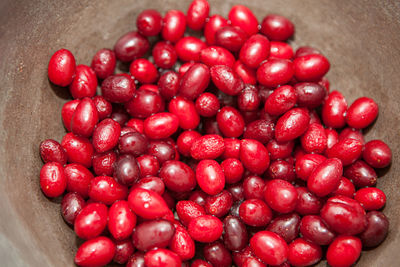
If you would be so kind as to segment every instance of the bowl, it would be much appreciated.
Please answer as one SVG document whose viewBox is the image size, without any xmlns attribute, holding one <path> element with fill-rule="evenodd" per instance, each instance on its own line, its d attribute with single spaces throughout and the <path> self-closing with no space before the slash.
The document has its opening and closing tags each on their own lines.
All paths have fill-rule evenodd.
<svg viewBox="0 0 400 267">
<path fill-rule="evenodd" d="M 60 214 L 59 199 L 49 200 L 41 192 L 39 186 L 39 171 L 42 165 L 38 150 L 39 142 L 47 138 L 53 138 L 60 141 L 65 133 L 61 120 L 60 111 L 62 106 L 70 97 L 67 89 L 50 85 L 47 76 L 47 66 L 50 56 L 61 47 L 71 50 L 80 64 L 90 64 L 93 54 L 100 48 L 112 48 L 118 37 L 135 28 L 135 20 L 138 13 L 144 9 L 153 8 L 163 12 L 169 9 L 178 9 L 186 11 L 190 1 L 153 0 L 149 1 L 127 0 L 111 1 L 103 0 L 91 1 L 87 0 L 53 1 L 37 0 L 25 1 L 2 0 L 0 4 L 0 147 L 1 151 L 0 164 L 0 256 L 3 266 L 74 266 L 73 259 L 79 241 L 75 236 L 72 229 L 65 224 Z M 400 181 L 397 176 L 400 171 L 398 161 L 400 141 L 400 74 L 400 6 L 397 0 L 376 1 L 314 0 L 293 1 L 287 0 L 269 0 L 223 1 L 211 0 L 211 13 L 226 16 L 231 6 L 241 3 L 252 9 L 260 21 L 268 13 L 281 14 L 290 18 L 296 24 L 296 35 L 292 42 L 294 47 L 302 45 L 311 45 L 321 50 L 331 62 L 331 69 L 328 75 L 332 89 L 342 91 L 349 103 L 362 96 L 374 97 L 380 108 L 379 117 L 374 126 L 367 129 L 366 140 L 381 139 L 388 143 L 393 151 L 394 165 L 379 172 L 378 186 L 387 193 L 387 205 L 383 212 L 390 218 L 390 232 L 383 244 L 374 250 L 364 251 L 356 266 L 398 266 L 398 255 L 400 244 L 400 199 L 399 195 Z"/>
</svg>

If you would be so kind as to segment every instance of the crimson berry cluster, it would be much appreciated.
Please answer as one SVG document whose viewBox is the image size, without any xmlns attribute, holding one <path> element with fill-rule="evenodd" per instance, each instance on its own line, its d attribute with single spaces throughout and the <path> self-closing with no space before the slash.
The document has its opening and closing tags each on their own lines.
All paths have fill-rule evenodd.
<svg viewBox="0 0 400 267">
<path fill-rule="evenodd" d="M 64 125 L 68 132 L 60 142 L 49 139 L 40 143 L 40 154 L 45 163 L 40 172 L 40 185 L 43 193 L 50 198 L 62 196 L 61 213 L 66 222 L 72 226 L 77 236 L 85 241 L 78 249 L 74 262 L 80 266 L 103 266 L 112 261 L 128 266 L 169 267 L 231 266 L 233 261 L 239 267 L 262 266 L 310 266 L 320 261 L 326 248 L 327 262 L 334 267 L 350 266 L 358 259 L 362 249 L 378 246 L 387 236 L 389 222 L 381 210 L 387 201 L 384 192 L 375 187 L 378 177 L 374 168 L 385 168 L 391 164 L 391 150 L 382 140 L 364 141 L 362 130 L 372 124 L 378 115 L 378 106 L 371 98 L 361 97 L 349 106 L 341 92 L 329 90 L 329 82 L 324 76 L 330 68 L 329 62 L 321 52 L 311 47 L 300 47 L 294 52 L 288 40 L 294 33 L 294 24 L 286 18 L 278 15 L 267 15 L 260 24 L 250 9 L 241 5 L 232 6 L 227 19 L 219 15 L 209 16 L 209 3 L 205 0 L 193 0 L 186 13 L 170 9 L 163 17 L 156 10 L 145 10 L 137 16 L 137 31 L 128 32 L 117 41 L 113 50 L 101 49 L 94 55 L 91 65 L 76 65 L 73 54 L 65 48 L 55 52 L 48 63 L 48 78 L 54 85 L 68 87 L 74 100 L 65 103 L 61 111 Z M 129 73 L 114 74 L 117 60 L 130 63 Z M 184 35 L 187 26 L 204 34 L 204 39 Z M 102 95 L 95 95 L 99 81 Z M 152 52 L 152 59 L 143 58 L 147 52 Z"/>
</svg>

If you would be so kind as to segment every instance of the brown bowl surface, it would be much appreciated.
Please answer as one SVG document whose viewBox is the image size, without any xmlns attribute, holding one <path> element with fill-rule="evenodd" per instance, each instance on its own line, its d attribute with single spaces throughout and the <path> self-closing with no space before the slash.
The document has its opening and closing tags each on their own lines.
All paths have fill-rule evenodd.
<svg viewBox="0 0 400 267">
<path fill-rule="evenodd" d="M 73 256 L 76 250 L 77 240 L 72 229 L 65 224 L 59 212 L 59 200 L 50 201 L 40 192 L 38 175 L 42 164 L 38 151 L 39 142 L 49 137 L 60 141 L 65 132 L 61 120 L 60 112 L 62 104 L 69 99 L 68 89 L 52 87 L 47 78 L 47 64 L 52 53 L 61 48 L 66 48 L 73 52 L 79 64 L 90 64 L 91 58 L 98 49 L 105 47 L 112 48 L 118 37 L 135 28 L 136 15 L 143 9 L 154 8 L 164 12 L 169 9 L 178 9 L 186 11 L 190 1 L 155 0 L 147 1 L 132 0 L 106 1 L 73 0 L 67 1 L 57 0 L 49 1 L 41 0 L 21 1 L 3 0 L 0 4 L 0 149 L 1 153 L 0 160 L 0 252 L 1 266 L 73 266 Z M 231 6 L 241 3 L 251 8 L 260 21 L 267 13 L 278 13 L 288 17 L 296 24 L 296 35 L 292 46 L 309 45 L 319 48 L 328 57 L 332 66 L 328 76 L 331 82 L 331 88 L 343 92 L 350 104 L 359 96 L 373 97 L 380 106 L 379 117 L 373 128 L 368 130 L 366 140 L 380 138 L 392 147 L 394 163 L 391 168 L 382 172 L 377 186 L 387 193 L 387 205 L 384 211 L 391 223 L 389 236 L 381 246 L 373 250 L 364 252 L 356 266 L 399 266 L 398 255 L 400 251 L 400 199 L 399 195 L 400 181 L 397 175 L 400 171 L 398 162 L 400 142 L 400 90 L 400 5 L 398 1 L 330 0 L 275 0 L 217 1 L 211 1 L 211 14 L 219 13 L 226 16 Z"/>
</svg>

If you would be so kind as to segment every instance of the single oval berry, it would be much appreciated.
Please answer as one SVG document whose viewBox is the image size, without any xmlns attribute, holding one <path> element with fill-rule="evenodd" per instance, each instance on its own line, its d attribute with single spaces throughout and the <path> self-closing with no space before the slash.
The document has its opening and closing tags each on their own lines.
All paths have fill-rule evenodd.
<svg viewBox="0 0 400 267">
<path fill-rule="evenodd" d="M 102 96 L 108 101 L 115 103 L 123 103 L 127 102 L 133 98 L 136 87 L 134 81 L 126 75 L 118 74 L 114 75 L 108 77 L 103 81 L 101 86 Z"/>
<path fill-rule="evenodd" d="M 267 87 L 274 88 L 281 85 L 288 83 L 292 78 L 294 73 L 293 64 L 290 60 L 283 59 L 277 58 L 269 58 L 260 65 L 257 70 L 257 81 L 261 84 Z"/>
<path fill-rule="evenodd" d="M 228 15 L 229 20 L 230 20 L 232 25 L 237 26 L 244 30 L 250 37 L 258 32 L 258 23 L 257 19 L 253 13 L 248 7 L 241 5 L 236 5 L 231 8 L 231 9 Z"/>
<path fill-rule="evenodd" d="M 127 187 L 120 184 L 113 178 L 108 176 L 98 176 L 91 180 L 89 188 L 89 197 L 95 201 L 101 202 L 107 205 L 112 205 L 115 201 L 125 199 L 128 192 Z"/>
<path fill-rule="evenodd" d="M 342 164 L 340 160 L 336 158 L 332 158 L 326 160 L 317 166 L 311 173 L 307 181 L 307 186 L 310 191 L 320 197 L 325 196 L 329 194 L 335 190 L 338 186 L 343 173 L 343 168 Z"/>
<path fill-rule="evenodd" d="M 84 65 L 78 65 L 76 68 L 75 72 L 75 76 L 69 88 L 71 94 L 74 99 L 88 97 L 92 97 L 96 94 L 97 84 L 97 79 L 96 75 L 94 71 L 91 67 Z"/>
<path fill-rule="evenodd" d="M 71 129 L 74 134 L 79 135 L 84 137 L 88 137 L 92 136 L 93 131 L 98 121 L 98 114 L 97 109 L 93 102 L 90 98 L 84 97 L 80 102 L 76 108 L 73 114 L 71 121 Z"/>
<path fill-rule="evenodd" d="M 346 119 L 345 117 L 347 109 L 347 103 L 344 97 L 339 91 L 334 91 L 329 94 L 324 103 L 322 107 L 322 111 L 321 113 L 324 124 L 328 127 L 336 128 L 340 128 L 344 127 L 346 123 Z"/>
<path fill-rule="evenodd" d="M 114 51 L 117 58 L 118 59 L 124 62 L 129 62 L 134 60 L 134 59 L 142 57 L 150 48 L 150 44 L 146 37 L 142 36 L 142 35 L 135 31 L 131 31 L 122 36 L 116 43 L 114 46 Z"/>
<path fill-rule="evenodd" d="M 166 203 L 162 197 L 158 194 L 152 191 L 146 189 L 140 188 L 135 188 L 129 193 L 128 200 L 129 206 L 133 211 L 136 214 L 146 219 L 153 219 L 160 218 L 165 215 L 170 211 Z"/>
<path fill-rule="evenodd" d="M 386 196 L 384 192 L 377 188 L 371 187 L 369 188 L 363 188 L 359 190 L 355 193 L 354 199 L 358 201 L 366 211 L 377 210 L 379 210 L 384 207 L 384 206 L 386 202 Z"/>
<path fill-rule="evenodd" d="M 239 60 L 247 66 L 251 68 L 257 68 L 264 60 L 268 58 L 270 49 L 270 43 L 268 39 L 264 36 L 260 34 L 255 34 L 248 39 L 243 45 L 240 51 L 239 56 Z"/>
<path fill-rule="evenodd" d="M 162 112 L 163 113 L 158 113 L 151 116 L 147 118 L 144 122 L 144 132 L 146 136 L 152 139 L 161 139 L 166 138 L 170 136 L 175 133 L 179 126 L 179 117 L 172 113 Z"/>
<path fill-rule="evenodd" d="M 294 76 L 298 81 L 311 82 L 317 82 L 328 72 L 330 68 L 330 64 L 328 60 L 324 56 L 320 54 L 311 54 L 295 58 L 293 62 Z"/>
<path fill-rule="evenodd" d="M 151 9 L 146 9 L 148 10 L 143 10 L 137 17 L 136 21 L 136 25 L 138 29 L 139 33 L 143 34 L 145 36 L 152 36 L 156 35 L 160 33 L 162 28 L 162 19 L 161 15 L 158 11 Z"/>
<path fill-rule="evenodd" d="M 366 97 L 361 97 L 354 101 L 348 109 L 346 117 L 346 121 L 349 126 L 357 129 L 361 129 L 365 128 L 369 125 L 375 120 L 378 115 L 379 110 L 378 106 L 374 100 L 370 98 Z"/>
<path fill-rule="evenodd" d="M 75 72 L 76 62 L 75 64 L 75 59 L 73 55 L 69 50 L 65 49 L 60 49 L 54 53 L 50 59 L 48 67 L 48 76 L 50 81 L 56 85 L 64 87 L 70 85 L 73 80 Z"/>
<path fill-rule="evenodd" d="M 159 172 L 159 176 L 163 181 L 166 187 L 171 190 L 175 192 L 186 192 L 190 191 L 194 189 L 196 185 L 196 181 L 195 174 L 191 168 L 183 162 L 175 160 L 169 160 L 164 163 L 161 168 Z"/>
<path fill-rule="evenodd" d="M 264 197 L 265 201 L 272 209 L 281 213 L 288 213 L 294 211 L 296 206 L 298 197 L 297 192 L 294 186 L 288 182 L 284 180 L 279 179 L 275 179 L 268 182 L 265 189 L 264 193 Z"/>
<path fill-rule="evenodd" d="M 89 240 L 94 238 L 100 235 L 104 230 L 106 228 L 108 216 L 108 208 L 104 204 L 96 203 L 91 203 L 86 205 L 78 215 L 75 220 L 74 226 L 74 230 L 78 237 Z"/>
<path fill-rule="evenodd" d="M 79 247 L 74 259 L 75 263 L 80 266 L 85 267 L 100 267 L 108 264 L 113 258 L 115 254 L 115 249 L 116 251 L 115 245 L 109 238 L 101 236 L 87 241 L 85 242 Z"/>
<path fill-rule="evenodd" d="M 289 251 L 288 247 L 285 241 L 278 235 L 272 232 L 268 231 L 260 231 L 253 236 L 250 240 L 250 244 L 251 248 L 255 255 L 261 259 L 264 263 L 271 265 L 279 265 L 283 263 L 287 260 Z"/>
<path fill-rule="evenodd" d="M 173 236 L 175 232 L 175 229 L 172 223 L 166 220 L 154 220 L 146 221 L 136 226 L 133 232 L 132 236 L 132 240 L 134 245 L 138 250 L 145 251 L 149 250 L 153 248 L 163 248 L 167 247 Z"/>
<path fill-rule="evenodd" d="M 225 177 L 222 169 L 220 165 L 214 160 L 204 159 L 206 160 L 201 160 L 198 164 L 196 168 L 196 179 L 199 186 L 203 191 L 210 195 L 215 195 L 219 193 L 223 190 L 225 183 Z"/>
<path fill-rule="evenodd" d="M 352 266 L 357 260 L 361 254 L 362 244 L 359 238 L 352 236 L 339 236 L 332 242 L 328 248 L 326 256 L 328 264 L 333 267 Z"/>
<path fill-rule="evenodd" d="M 392 157 L 392 153 L 390 148 L 387 144 L 380 140 L 372 140 L 368 142 L 365 145 L 362 155 L 363 159 L 371 166 L 375 168 L 384 168 L 388 166 L 391 162 Z"/>
<path fill-rule="evenodd" d="M 310 118 L 308 110 L 303 108 L 293 108 L 285 113 L 284 115 L 280 117 L 276 124 L 275 131 L 275 136 L 276 140 L 280 142 L 289 141 L 293 140 L 302 135 L 307 129 L 309 125 Z"/>
<path fill-rule="evenodd" d="M 60 163 L 56 162 L 49 162 L 44 165 L 41 169 L 40 174 L 40 185 L 43 193 L 48 197 L 57 197 L 63 194 L 67 186 L 67 179 L 64 173 L 63 167 Z"/>
<path fill-rule="evenodd" d="M 63 166 L 66 164 L 67 160 L 67 155 L 64 149 L 61 145 L 61 144 L 56 141 L 52 139 L 46 139 L 40 143 L 39 149 L 41 157 L 44 163 L 53 162 L 57 162 L 61 164 Z"/>
<path fill-rule="evenodd" d="M 191 237 L 198 242 L 207 243 L 215 241 L 222 235 L 223 229 L 223 224 L 218 218 L 211 215 L 202 215 L 191 220 L 188 226 L 188 231 Z"/>
<path fill-rule="evenodd" d="M 204 26 L 209 15 L 209 11 L 210 7 L 208 1 L 206 0 L 195 0 L 193 1 L 192 1 L 187 11 L 187 15 L 186 18 L 188 27 L 189 27 L 194 30 L 201 30 Z"/>
<path fill-rule="evenodd" d="M 215 65 L 210 68 L 210 70 L 211 78 L 216 87 L 224 93 L 233 96 L 239 94 L 242 89 L 244 89 L 244 84 L 240 77 L 233 71 L 231 67 L 224 65 Z"/>
<path fill-rule="evenodd" d="M 260 31 L 265 35 L 271 40 L 276 41 L 285 41 L 291 37 L 294 33 L 295 28 L 293 23 L 287 18 L 283 16 L 272 14 L 270 14 L 265 17 L 261 23 L 261 27 Z"/>
<path fill-rule="evenodd" d="M 186 18 L 183 12 L 178 10 L 168 10 L 163 19 L 163 26 L 161 32 L 162 38 L 167 41 L 174 43 L 181 39 L 185 31 L 186 27 Z"/>
<path fill-rule="evenodd" d="M 269 166 L 270 160 L 268 152 L 264 145 L 258 141 L 251 139 L 242 139 L 240 146 L 240 155 L 239 157 L 243 164 L 245 168 L 253 173 L 257 174 L 261 174 L 265 172 Z"/>
<path fill-rule="evenodd" d="M 209 135 L 205 135 L 196 139 L 193 143 L 190 150 L 190 153 L 193 158 L 198 160 L 203 159 L 215 159 L 222 155 L 225 149 L 224 140 L 221 136 L 213 134 Z"/>
<path fill-rule="evenodd" d="M 208 86 L 210 81 L 210 71 L 208 67 L 204 64 L 200 63 L 196 63 L 189 68 L 186 72 L 181 79 L 179 91 L 180 95 L 189 99 L 192 100 L 196 99 Z"/>
<path fill-rule="evenodd" d="M 136 216 L 130 209 L 127 201 L 123 200 L 115 202 L 110 208 L 108 215 L 108 228 L 112 236 L 117 240 L 122 240 L 130 237 L 136 225 Z"/>
</svg>

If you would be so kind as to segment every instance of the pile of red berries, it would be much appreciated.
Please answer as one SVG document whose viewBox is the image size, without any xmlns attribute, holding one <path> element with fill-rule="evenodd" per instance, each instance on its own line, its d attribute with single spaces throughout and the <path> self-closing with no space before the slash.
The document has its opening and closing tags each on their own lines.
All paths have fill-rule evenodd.
<svg viewBox="0 0 400 267">
<path fill-rule="evenodd" d="M 163 18 L 156 10 L 144 10 L 137 18 L 137 29 L 122 36 L 112 49 L 101 49 L 94 55 L 91 65 L 76 65 L 73 54 L 65 49 L 58 50 L 50 59 L 47 75 L 53 84 L 68 87 L 74 99 L 64 104 L 61 111 L 64 125 L 68 132 L 59 143 L 49 138 L 40 144 L 40 153 L 45 164 L 40 171 L 40 183 L 43 193 L 50 198 L 62 196 L 61 213 L 66 222 L 72 226 L 77 236 L 85 241 L 78 249 L 74 261 L 80 266 L 102 266 L 112 261 L 129 266 L 169 267 L 230 266 L 309 266 L 321 261 L 325 248 L 327 262 L 334 267 L 350 266 L 357 261 L 362 249 L 379 245 L 387 235 L 389 222 L 381 210 L 387 201 L 384 192 L 375 187 L 378 177 L 374 168 L 384 168 L 391 164 L 391 149 L 381 140 L 364 141 L 362 129 L 372 125 L 378 114 L 378 106 L 371 98 L 361 97 L 349 106 L 341 93 L 329 90 L 329 82 L 324 76 L 331 66 L 322 52 L 310 47 L 299 47 L 295 53 L 287 41 L 294 33 L 294 25 L 287 18 L 277 15 L 267 15 L 260 24 L 248 7 L 238 5 L 231 8 L 227 19 L 219 15 L 209 16 L 209 3 L 205 0 L 193 0 L 186 14 L 177 10 L 169 10 Z M 130 64 L 129 73 L 114 74 L 117 60 Z M 204 39 L 184 35 L 187 27 L 204 33 Z M 102 93 L 96 96 L 98 82 Z M 153 54 L 149 59 L 142 58 L 149 52 Z"/>
</svg>

